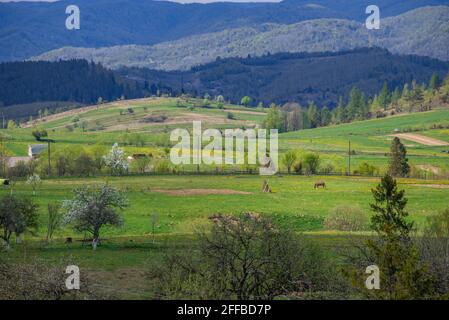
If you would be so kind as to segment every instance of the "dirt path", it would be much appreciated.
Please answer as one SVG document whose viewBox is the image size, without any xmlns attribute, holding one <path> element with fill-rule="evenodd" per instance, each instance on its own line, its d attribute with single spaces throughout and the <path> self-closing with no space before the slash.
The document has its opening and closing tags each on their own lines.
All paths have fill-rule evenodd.
<svg viewBox="0 0 449 320">
<path fill-rule="evenodd" d="M 266 114 L 265 112 L 251 111 L 242 110 L 230 109 L 222 109 L 223 113 L 224 112 L 238 113 L 239 114 L 256 115 L 265 116 Z M 220 110 L 221 110 L 221 109 L 217 109 Z"/>
<path fill-rule="evenodd" d="M 421 144 L 423 145 L 432 146 L 449 146 L 448 142 L 425 136 L 418 134 L 406 133 L 402 133 L 404 134 L 399 134 L 391 135 L 395 137 L 396 137 Z"/>
<path fill-rule="evenodd" d="M 249 195 L 253 193 L 241 191 L 228 189 L 151 189 L 150 191 L 154 192 L 161 193 L 168 195 L 179 196 L 205 195 L 230 195 L 234 194 L 241 195 Z"/>
</svg>

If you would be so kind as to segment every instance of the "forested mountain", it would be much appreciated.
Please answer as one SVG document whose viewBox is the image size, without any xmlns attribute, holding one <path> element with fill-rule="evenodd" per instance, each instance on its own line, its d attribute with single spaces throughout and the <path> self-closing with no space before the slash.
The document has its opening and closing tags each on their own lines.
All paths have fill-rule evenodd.
<svg viewBox="0 0 449 320">
<path fill-rule="evenodd" d="M 260 57 L 218 59 L 214 62 L 183 72 L 170 72 L 158 71 L 141 68 L 125 68 L 118 71 L 121 75 L 141 81 L 146 81 L 147 87 L 177 94 L 184 91 L 197 96 L 208 94 L 212 96 L 221 95 L 237 104 L 243 96 L 251 96 L 253 106 L 260 102 L 267 104 L 273 103 L 297 102 L 303 104 L 313 101 L 319 105 L 332 107 L 336 105 L 340 95 L 347 96 L 352 87 L 356 86 L 367 95 L 375 95 L 386 81 L 390 88 L 400 87 L 415 80 L 419 83 L 427 83 L 434 72 L 442 79 L 449 72 L 449 62 L 416 56 L 403 56 L 391 54 L 387 50 L 378 48 L 363 48 L 354 50 L 335 53 L 282 53 Z"/>
<path fill-rule="evenodd" d="M 182 38 L 193 35 L 220 31 L 233 28 L 255 26 L 265 23 L 290 24 L 311 19 L 332 18 L 362 21 L 366 18 L 365 8 L 373 2 L 369 0 L 313 0 L 289 0 L 278 3 L 233 3 L 191 4 L 186 5 L 162 1 L 124 0 L 64 0 L 51 3 L 37 2 L 0 3 L 0 61 L 23 59 L 65 46 L 86 47 L 100 47 L 129 44 L 144 44 L 148 45 Z M 379 0 L 375 2 L 381 9 L 382 17 L 394 16 L 413 9 L 429 5 L 449 4 L 448 0 L 415 0 L 411 1 Z M 81 12 L 81 30 L 70 31 L 65 28 L 66 15 L 65 10 L 68 5 L 78 5 Z"/>
<path fill-rule="evenodd" d="M 4 106 L 42 102 L 46 102 L 67 101 L 80 104 L 94 104 L 101 97 L 103 101 L 115 100 L 121 97 L 133 98 L 166 93 L 174 95 L 189 93 L 195 96 L 203 96 L 207 93 L 212 96 L 221 95 L 232 102 L 239 103 L 243 96 L 251 96 L 253 106 L 261 102 L 265 104 L 274 103 L 296 102 L 305 105 L 313 101 L 319 106 L 336 106 L 340 95 L 347 96 L 352 87 L 356 87 L 369 96 L 378 93 L 385 81 L 392 90 L 414 80 L 420 83 L 427 82 L 435 72 L 442 80 L 449 70 L 449 62 L 415 56 L 399 56 L 379 48 L 363 48 L 355 50 L 336 53 L 282 53 L 260 57 L 219 59 L 215 62 L 194 68 L 189 71 L 166 72 L 141 68 L 123 68 L 114 72 L 94 63 L 81 60 L 50 62 L 13 62 L 0 64 L 0 105 Z M 21 116 L 26 115 L 27 106 L 21 105 L 20 110 Z M 31 115 L 38 110 L 36 106 L 29 109 Z M 13 107 L 8 107 L 8 113 L 13 113 Z"/>
<path fill-rule="evenodd" d="M 100 65 L 82 60 L 72 60 L 74 61 L 48 62 L 12 62 L 0 64 L 0 106 L 4 107 L 10 105 L 52 101 L 67 101 L 88 104 L 96 103 L 100 97 L 104 100 L 111 100 L 119 98 L 123 95 L 127 97 L 135 97 L 143 95 L 142 88 L 134 81 L 123 79 Z"/>
<path fill-rule="evenodd" d="M 449 61 L 449 6 L 444 6 L 420 8 L 395 17 L 382 19 L 380 30 L 369 30 L 360 22 L 347 20 L 327 19 L 309 20 L 290 25 L 268 24 L 251 27 L 246 27 L 193 36 L 174 41 L 148 46 L 131 45 L 102 48 L 81 48 L 69 47 L 57 49 L 36 57 L 35 60 L 84 59 L 102 63 L 104 66 L 115 69 L 123 66 L 140 67 L 163 70 L 187 70 L 194 66 L 214 61 L 218 57 L 245 57 L 249 55 L 259 56 L 267 53 L 290 52 L 315 52 L 347 50 L 361 47 L 374 46 L 383 47 L 394 53 L 403 54 L 415 54 Z"/>
</svg>

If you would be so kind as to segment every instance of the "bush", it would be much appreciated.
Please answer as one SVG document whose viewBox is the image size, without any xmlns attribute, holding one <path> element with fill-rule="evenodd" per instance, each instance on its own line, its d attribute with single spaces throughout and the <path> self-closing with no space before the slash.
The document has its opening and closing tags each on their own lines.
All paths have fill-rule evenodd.
<svg viewBox="0 0 449 320">
<path fill-rule="evenodd" d="M 171 169 L 170 166 L 170 162 L 166 160 L 162 159 L 162 160 L 157 161 L 154 167 L 154 172 L 159 173 L 169 173 Z"/>
<path fill-rule="evenodd" d="M 157 296 L 169 299 L 237 299 L 241 300 L 260 299 L 270 300 L 279 297 L 316 297 L 325 292 L 332 292 L 338 287 L 339 277 L 334 266 L 329 262 L 328 257 L 320 248 L 300 236 L 274 225 L 273 222 L 255 213 L 245 213 L 237 217 L 233 216 L 218 215 L 209 217 L 213 224 L 212 229 L 198 234 L 198 250 L 170 256 L 153 276 L 159 280 Z"/>
<path fill-rule="evenodd" d="M 368 219 L 364 212 L 359 208 L 346 205 L 341 205 L 332 209 L 329 215 L 325 218 L 324 223 L 324 227 L 330 230 L 347 231 L 362 231 L 367 229 L 368 223 Z"/>
<path fill-rule="evenodd" d="M 306 154 L 303 159 L 303 165 L 305 174 L 309 174 L 308 175 L 317 173 L 319 166 L 320 162 L 320 158 L 318 154 L 312 153 L 308 153 L 310 154 Z"/>
<path fill-rule="evenodd" d="M 27 177 L 30 173 L 30 169 L 26 162 L 22 161 L 19 161 L 15 166 L 9 169 L 8 176 L 11 177 Z"/>
<path fill-rule="evenodd" d="M 81 290 L 76 290 L 70 291 L 66 289 L 65 282 L 68 276 L 65 272 L 67 266 L 71 264 L 69 261 L 63 261 L 50 264 L 34 259 L 30 262 L 24 263 L 12 263 L 0 261 L 0 296 L 0 300 L 56 300 L 67 299 L 65 300 L 77 299 L 82 300 L 103 298 L 93 293 L 91 286 L 91 280 L 86 277 L 85 273 L 81 273 Z"/>
<path fill-rule="evenodd" d="M 365 162 L 361 164 L 360 164 L 358 169 L 354 172 L 357 174 L 368 176 L 374 176 L 378 174 L 379 174 L 379 168 L 375 166 L 369 164 Z"/>
</svg>

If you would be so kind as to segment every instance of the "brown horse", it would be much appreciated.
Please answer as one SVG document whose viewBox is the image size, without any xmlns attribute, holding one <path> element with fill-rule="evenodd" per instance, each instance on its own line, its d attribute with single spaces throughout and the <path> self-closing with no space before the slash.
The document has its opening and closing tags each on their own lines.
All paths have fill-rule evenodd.
<svg viewBox="0 0 449 320">
<path fill-rule="evenodd" d="M 326 188 L 326 186 L 325 182 L 319 181 L 321 182 L 316 182 L 314 186 L 314 189 L 316 189 L 320 187 L 325 188 Z"/>
</svg>

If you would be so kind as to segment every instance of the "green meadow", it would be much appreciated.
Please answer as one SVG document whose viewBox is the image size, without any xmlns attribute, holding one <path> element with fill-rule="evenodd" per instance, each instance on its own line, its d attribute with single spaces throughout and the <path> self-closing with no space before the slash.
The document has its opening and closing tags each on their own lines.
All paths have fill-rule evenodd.
<svg viewBox="0 0 449 320">
<path fill-rule="evenodd" d="M 40 227 L 35 234 L 25 234 L 23 243 L 14 245 L 11 251 L 0 253 L 2 258 L 23 261 L 36 258 L 51 262 L 69 260 L 86 269 L 104 285 L 98 289 L 105 293 L 114 293 L 123 298 L 146 298 L 152 296 L 152 280 L 145 273 L 162 260 L 164 256 L 177 250 L 184 251 L 195 246 L 195 232 L 210 227 L 210 217 L 219 214 L 238 214 L 244 212 L 256 212 L 269 217 L 278 225 L 285 227 L 321 243 L 333 250 L 348 243 L 347 232 L 325 229 L 325 219 L 337 206 L 348 205 L 357 207 L 366 218 L 370 217 L 371 190 L 379 183 L 379 177 L 345 176 L 349 160 L 348 149 L 351 142 L 351 167 L 353 171 L 364 162 L 379 167 L 380 174 L 386 170 L 389 150 L 393 134 L 409 132 L 449 143 L 449 109 L 438 110 L 279 134 L 280 159 L 287 150 L 296 150 L 300 155 L 311 152 L 320 154 L 321 166 L 331 165 L 340 176 L 313 176 L 280 174 L 272 177 L 240 174 L 216 175 L 207 174 L 193 175 L 148 174 L 115 177 L 104 175 L 93 177 L 58 177 L 46 178 L 33 197 L 32 187 L 22 180 L 13 187 L 3 186 L 0 190 L 0 195 L 11 193 L 30 196 L 39 205 Z M 202 121 L 203 128 L 251 128 L 262 124 L 266 113 L 262 110 L 225 104 L 223 110 L 213 103 L 207 108 L 194 107 L 193 103 L 182 105 L 175 99 L 147 99 L 132 101 L 124 101 L 72 111 L 37 120 L 21 128 L 2 130 L 8 155 L 25 156 L 29 144 L 37 143 L 32 135 L 32 130 L 45 128 L 50 138 L 56 141 L 52 146 L 52 152 L 69 152 L 101 146 L 107 151 L 116 141 L 123 147 L 127 155 L 137 152 L 144 152 L 163 157 L 170 145 L 168 141 L 169 133 L 175 128 L 191 129 L 193 121 Z M 44 243 L 47 217 L 47 204 L 71 199 L 74 189 L 86 185 L 98 185 L 105 183 L 115 185 L 129 198 L 129 206 L 121 212 L 125 222 L 122 228 L 102 228 L 102 244 L 96 252 L 81 241 L 91 235 L 77 233 L 69 226 L 65 226 L 56 232 L 54 241 L 48 245 Z M 419 232 L 425 227 L 427 217 L 449 207 L 449 178 L 443 174 L 449 170 L 449 146 L 431 146 L 412 141 L 402 140 L 407 148 L 409 161 L 412 166 L 423 166 L 442 173 L 438 180 L 398 179 L 399 187 L 405 190 L 408 201 L 407 209 Z M 122 143 L 127 135 L 138 134 L 144 139 L 139 146 Z M 262 193 L 263 180 L 268 180 L 273 193 Z M 313 189 L 316 181 L 326 181 L 326 189 Z M 66 237 L 74 237 L 74 243 L 65 244 Z M 157 217 L 153 234 L 152 216 Z M 81 129 L 78 125 L 85 120 L 85 128 Z M 360 231 L 361 236 L 368 235 L 369 231 Z M 160 122 L 155 121 L 162 116 L 164 120 Z"/>
</svg>

